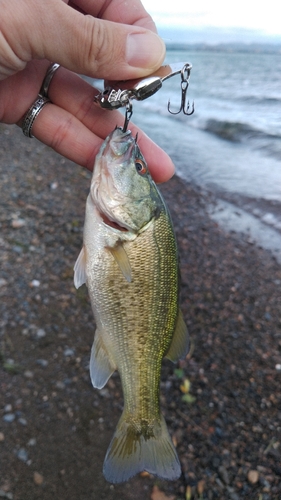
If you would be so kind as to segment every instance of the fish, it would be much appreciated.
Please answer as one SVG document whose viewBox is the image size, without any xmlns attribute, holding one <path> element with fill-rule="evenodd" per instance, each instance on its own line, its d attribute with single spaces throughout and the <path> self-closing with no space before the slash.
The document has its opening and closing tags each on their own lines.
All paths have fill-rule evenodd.
<svg viewBox="0 0 281 500">
<path fill-rule="evenodd" d="M 112 484 L 126 481 L 143 470 L 164 479 L 175 480 L 182 474 L 178 456 L 159 407 L 161 366 L 164 356 L 174 362 L 186 356 L 189 348 L 188 332 L 179 305 L 179 271 L 177 243 L 169 211 L 149 172 L 148 166 L 130 130 L 124 131 L 117 127 L 104 141 L 96 157 L 86 206 L 82 249 L 74 266 L 74 282 L 76 289 L 86 282 L 96 324 L 96 330 L 90 358 L 90 375 L 93 387 L 102 389 L 114 371 L 119 370 L 124 398 L 124 409 L 106 454 L 103 467 L 104 478 Z"/>
</svg>

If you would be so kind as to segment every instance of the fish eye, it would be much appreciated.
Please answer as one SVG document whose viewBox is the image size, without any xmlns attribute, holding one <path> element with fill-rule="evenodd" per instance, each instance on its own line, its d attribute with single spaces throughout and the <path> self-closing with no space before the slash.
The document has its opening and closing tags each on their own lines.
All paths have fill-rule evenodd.
<svg viewBox="0 0 281 500">
<path fill-rule="evenodd" d="M 139 174 L 143 175 L 147 173 L 147 167 L 145 163 L 140 159 L 137 159 L 135 162 L 136 169 Z"/>
</svg>

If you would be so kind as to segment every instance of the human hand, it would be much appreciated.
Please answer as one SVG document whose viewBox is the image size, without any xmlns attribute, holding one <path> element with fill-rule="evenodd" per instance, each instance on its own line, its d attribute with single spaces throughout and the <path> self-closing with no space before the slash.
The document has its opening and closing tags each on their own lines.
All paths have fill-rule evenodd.
<svg viewBox="0 0 281 500">
<path fill-rule="evenodd" d="M 64 0 L 50 0 L 43 2 L 36 0 L 0 0 L 1 15 L 0 24 L 0 121 L 21 125 L 26 112 L 36 99 L 50 61 L 54 61 L 64 66 L 57 70 L 50 85 L 48 95 L 52 102 L 45 106 L 37 117 L 32 128 L 32 134 L 40 140 L 71 160 L 92 170 L 95 157 L 102 141 L 115 125 L 123 125 L 124 120 L 123 115 L 116 111 L 105 111 L 94 104 L 93 99 L 98 91 L 81 79 L 76 73 L 109 80 L 138 78 L 149 74 L 160 66 L 165 56 L 165 49 L 163 43 L 156 34 L 155 25 L 138 0 L 123 3 L 119 0 L 76 0 L 67 4 Z M 141 131 L 131 124 L 132 133 L 140 132 L 138 142 L 147 161 L 152 174 L 157 183 L 166 180 L 173 174 L 174 168 L 170 158 Z"/>
</svg>

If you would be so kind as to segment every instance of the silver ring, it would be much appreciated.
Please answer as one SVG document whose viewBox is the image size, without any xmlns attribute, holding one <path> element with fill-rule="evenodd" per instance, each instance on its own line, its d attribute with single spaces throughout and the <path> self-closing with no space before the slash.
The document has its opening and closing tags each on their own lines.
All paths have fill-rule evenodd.
<svg viewBox="0 0 281 500">
<path fill-rule="evenodd" d="M 46 75 L 43 81 L 39 94 L 40 95 L 43 97 L 48 97 L 48 92 L 51 81 L 55 73 L 60 66 L 60 65 L 56 63 L 52 63 L 49 67 L 47 71 Z"/>
<path fill-rule="evenodd" d="M 50 99 L 46 97 L 43 97 L 39 95 L 35 102 L 34 102 L 25 115 L 22 127 L 23 134 L 27 137 L 33 138 L 34 137 L 31 133 L 32 127 L 36 118 L 46 104 L 50 102 Z"/>
</svg>

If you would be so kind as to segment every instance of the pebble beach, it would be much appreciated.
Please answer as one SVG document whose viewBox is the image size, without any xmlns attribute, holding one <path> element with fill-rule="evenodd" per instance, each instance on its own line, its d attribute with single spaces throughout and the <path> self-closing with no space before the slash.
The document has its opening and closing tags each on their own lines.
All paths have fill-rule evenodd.
<svg viewBox="0 0 281 500">
<path fill-rule="evenodd" d="M 103 459 L 122 409 L 122 392 L 118 373 L 114 374 L 104 389 L 97 391 L 91 386 L 88 367 L 95 326 L 86 287 L 75 290 L 73 283 L 73 267 L 81 247 L 85 205 L 91 174 L 58 155 L 35 139 L 29 141 L 18 127 L 0 125 L 0 498 L 15 500 L 209 500 L 279 500 L 281 496 L 281 268 L 270 252 L 256 246 L 247 237 L 234 232 L 225 233 L 206 211 L 213 194 L 175 176 L 160 188 L 171 212 L 179 247 L 181 276 L 181 307 L 190 332 L 191 346 L 188 357 L 176 365 L 164 360 L 161 383 L 161 406 L 182 465 L 182 477 L 171 483 L 143 473 L 124 484 L 112 486 L 102 476 Z"/>
</svg>

